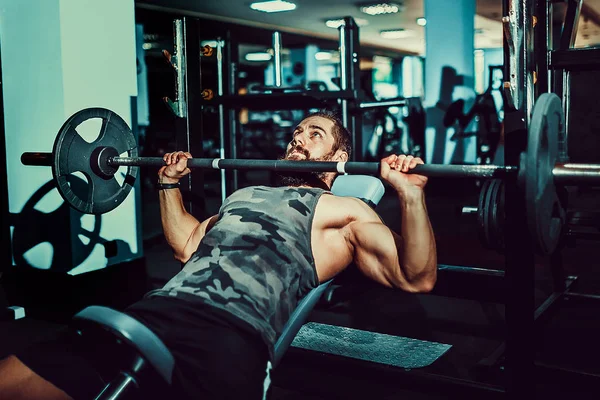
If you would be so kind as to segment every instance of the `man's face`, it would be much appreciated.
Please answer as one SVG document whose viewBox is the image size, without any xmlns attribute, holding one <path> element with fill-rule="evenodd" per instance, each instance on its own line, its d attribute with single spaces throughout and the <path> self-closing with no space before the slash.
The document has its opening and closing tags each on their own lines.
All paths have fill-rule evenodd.
<svg viewBox="0 0 600 400">
<path fill-rule="evenodd" d="M 292 139 L 288 145 L 283 160 L 305 161 L 309 160 L 314 161 L 347 161 L 348 155 L 346 152 L 340 149 L 333 151 L 335 140 L 333 132 L 334 122 L 324 117 L 312 116 L 305 119 L 295 128 Z M 293 186 L 297 186 L 304 185 L 316 187 L 321 187 L 325 184 L 327 186 L 331 184 L 331 180 L 335 177 L 335 173 L 315 172 L 290 172 L 279 173 L 282 185 Z"/>
<path fill-rule="evenodd" d="M 286 149 L 285 160 L 320 160 L 325 161 L 330 160 L 333 155 L 332 150 L 335 142 L 335 138 L 333 133 L 334 123 L 325 117 L 313 116 L 303 120 L 295 129 L 293 133 L 293 137 Z"/>
</svg>

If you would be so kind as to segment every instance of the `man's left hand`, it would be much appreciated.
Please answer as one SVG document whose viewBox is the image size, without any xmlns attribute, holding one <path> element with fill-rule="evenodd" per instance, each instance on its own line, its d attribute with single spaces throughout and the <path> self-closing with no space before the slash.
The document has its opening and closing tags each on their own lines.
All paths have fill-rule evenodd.
<svg viewBox="0 0 600 400">
<path fill-rule="evenodd" d="M 397 155 L 393 154 L 381 160 L 380 167 L 380 177 L 387 182 L 402 196 L 406 196 L 421 193 L 426 184 L 429 179 L 425 176 L 413 173 L 409 174 L 407 172 L 414 168 L 419 164 L 424 164 L 423 160 L 418 157 L 414 157 L 410 155 Z"/>
</svg>

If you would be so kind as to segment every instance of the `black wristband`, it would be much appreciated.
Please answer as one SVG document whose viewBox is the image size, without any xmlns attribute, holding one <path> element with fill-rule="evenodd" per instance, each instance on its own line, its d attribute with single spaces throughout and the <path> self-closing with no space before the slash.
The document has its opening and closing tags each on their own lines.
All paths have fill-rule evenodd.
<svg viewBox="0 0 600 400">
<path fill-rule="evenodd" d="M 172 189 L 178 188 L 180 187 L 180 183 L 179 182 L 175 183 L 162 183 L 158 182 L 155 187 L 156 187 L 157 190 Z"/>
</svg>

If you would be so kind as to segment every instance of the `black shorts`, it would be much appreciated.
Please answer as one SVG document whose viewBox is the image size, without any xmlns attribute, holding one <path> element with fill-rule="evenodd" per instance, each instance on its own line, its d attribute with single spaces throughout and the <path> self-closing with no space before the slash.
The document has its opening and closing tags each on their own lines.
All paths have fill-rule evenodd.
<svg viewBox="0 0 600 400">
<path fill-rule="evenodd" d="M 125 311 L 140 321 L 157 334 L 173 354 L 175 361 L 172 386 L 153 385 L 149 393 L 142 394 L 141 398 L 156 398 L 235 399 L 262 399 L 267 376 L 268 350 L 261 338 L 250 326 L 222 311 L 203 305 L 193 304 L 177 299 L 157 296 L 139 301 Z M 107 349 L 88 345 L 84 348 L 66 331 L 57 336 L 15 355 L 38 374 L 54 384 L 76 399 L 94 398 L 113 375 L 113 369 L 118 360 L 118 354 L 108 354 Z"/>
</svg>

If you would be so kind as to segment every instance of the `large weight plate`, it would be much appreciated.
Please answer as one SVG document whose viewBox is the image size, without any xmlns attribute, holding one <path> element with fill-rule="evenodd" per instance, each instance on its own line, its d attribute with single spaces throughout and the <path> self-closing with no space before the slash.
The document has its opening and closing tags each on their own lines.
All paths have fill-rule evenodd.
<svg viewBox="0 0 600 400">
<path fill-rule="evenodd" d="M 560 98 L 554 94 L 544 92 L 535 103 L 529 128 L 526 156 L 522 160 L 521 168 L 524 169 L 524 176 L 527 220 L 529 229 L 539 251 L 543 254 L 552 254 L 557 247 L 566 218 L 566 212 L 558 197 L 552 171 L 557 162 L 565 161 L 566 147 L 564 114 Z"/>
<path fill-rule="evenodd" d="M 138 167 L 127 167 L 122 185 L 114 177 L 108 178 L 95 173 L 91 164 L 96 161 L 94 155 L 94 150 L 103 147 L 112 147 L 120 154 L 125 154 L 130 157 L 137 157 L 137 145 L 134 136 L 124 120 L 112 111 L 101 108 L 89 108 L 80 111 L 69 118 L 61 128 L 55 141 L 53 150 L 54 158 L 52 166 L 53 175 L 56 181 L 59 192 L 68 204 L 80 212 L 91 214 L 102 214 L 110 211 L 119 206 L 125 199 L 129 193 L 135 181 L 137 175 Z M 92 143 L 88 143 L 77 131 L 77 127 L 85 121 L 97 118 L 103 122 L 98 137 Z M 87 177 L 87 195 L 76 194 L 71 188 L 67 177 L 76 172 L 81 172 Z"/>
<path fill-rule="evenodd" d="M 502 252 L 504 248 L 504 182 L 500 179 L 489 179 L 484 182 L 480 192 L 478 207 L 478 232 L 480 240 L 485 248 L 492 249 Z"/>
<path fill-rule="evenodd" d="M 480 191 L 479 199 L 478 204 L 478 233 L 480 240 L 485 248 L 491 248 L 491 241 L 489 227 L 488 222 L 487 224 L 489 210 L 488 205 L 489 190 L 492 180 L 487 178 L 484 182 Z"/>
<path fill-rule="evenodd" d="M 504 212 L 505 192 L 505 188 L 504 181 L 500 179 L 494 179 L 492 195 L 490 197 L 490 217 L 489 217 L 491 228 L 490 228 L 493 233 L 493 248 L 502 253 L 505 247 L 504 232 L 504 220 L 505 216 Z"/>
</svg>

